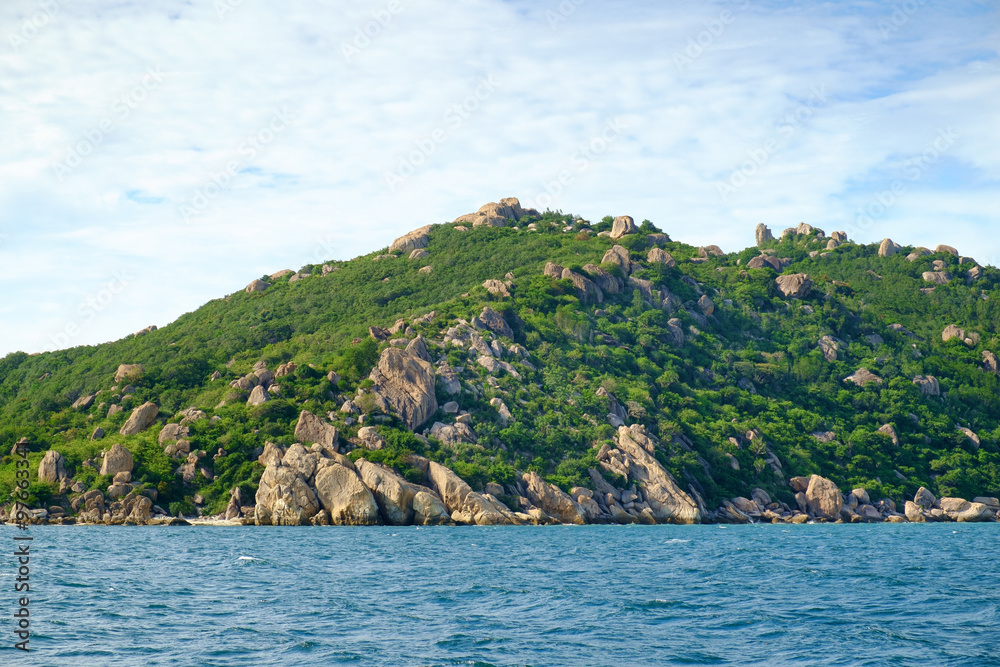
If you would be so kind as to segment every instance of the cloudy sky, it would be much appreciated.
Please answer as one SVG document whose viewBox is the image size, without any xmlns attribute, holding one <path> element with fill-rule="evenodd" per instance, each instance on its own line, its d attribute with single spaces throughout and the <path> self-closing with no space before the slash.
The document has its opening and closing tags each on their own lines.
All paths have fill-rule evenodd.
<svg viewBox="0 0 1000 667">
<path fill-rule="evenodd" d="M 1000 200 L 1000 57 L 1000 3 L 985 1 L 842 2 L 514 0 L 189 0 L 4 0 L 0 7 L 0 352 L 34 352 L 113 340 L 152 324 L 159 326 L 266 273 L 328 259 L 346 259 L 387 246 L 394 237 L 426 223 L 447 221 L 504 196 L 597 220 L 607 214 L 649 218 L 678 240 L 735 250 L 751 244 L 758 221 L 780 230 L 803 221 L 868 243 L 888 236 L 907 245 L 949 244 L 985 263 L 1000 264 L 1000 237 L 995 233 Z"/>
</svg>

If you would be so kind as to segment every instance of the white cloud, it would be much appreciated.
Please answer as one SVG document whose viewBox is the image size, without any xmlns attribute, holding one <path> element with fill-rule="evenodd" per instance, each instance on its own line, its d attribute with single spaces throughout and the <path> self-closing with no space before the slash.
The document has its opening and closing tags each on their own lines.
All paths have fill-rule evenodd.
<svg viewBox="0 0 1000 667">
<path fill-rule="evenodd" d="M 852 233 L 867 242 L 891 233 L 901 242 L 975 247 L 982 262 L 1000 254 L 989 225 L 996 211 L 1000 133 L 990 112 L 999 92 L 997 7 L 975 2 L 925 6 L 893 24 L 890 7 L 868 3 L 753 3 L 740 0 L 707 4 L 582 2 L 551 27 L 549 15 L 565 3 L 487 0 L 402 2 L 388 21 L 389 2 L 234 3 L 221 19 L 211 2 L 193 6 L 179 0 L 116 5 L 80 0 L 58 3 L 59 12 L 15 49 L 2 34 L 0 112 L 15 131 L 0 135 L 0 312 L 19 326 L 0 330 L 0 351 L 49 349 L 88 295 L 97 294 L 115 271 L 133 271 L 135 280 L 72 339 L 73 344 L 102 342 L 175 317 L 267 273 L 327 258 L 347 258 L 377 249 L 412 227 L 453 218 L 501 196 L 534 199 L 565 170 L 571 176 L 551 205 L 593 219 L 622 212 L 653 220 L 679 240 L 743 248 L 760 220 L 780 229 L 803 220 L 830 229 L 850 229 L 859 209 L 904 174 L 905 159 L 919 154 L 941 128 L 952 127 L 960 139 L 874 223 Z M 440 128 L 446 135 L 399 188 L 387 188 L 384 177 Z M 232 160 L 240 171 L 187 223 L 180 209 Z M 718 186 L 772 139 L 777 144 L 742 187 L 724 201 Z M 16 34 L 41 6 L 32 0 L 16 0 L 0 5 L 0 24 Z M 456 123 L 447 115 L 490 76 L 497 85 Z M 288 107 L 295 119 L 266 141 L 259 139 L 276 111 Z M 585 151 L 614 118 L 626 127 L 599 151 Z M 376 35 L 348 59 L 343 48 L 367 28 Z M 61 180 L 55 166 L 73 152 L 88 152 Z M 804 114 L 802 104 L 819 87 L 827 98 Z M 372 29 L 373 12 L 382 12 L 383 25 Z M 789 135 L 787 116 L 802 112 Z"/>
</svg>

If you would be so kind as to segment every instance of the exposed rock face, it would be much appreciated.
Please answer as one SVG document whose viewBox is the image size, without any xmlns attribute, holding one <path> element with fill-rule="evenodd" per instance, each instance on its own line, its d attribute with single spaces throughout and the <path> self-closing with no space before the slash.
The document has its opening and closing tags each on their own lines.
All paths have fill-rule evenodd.
<svg viewBox="0 0 1000 667">
<path fill-rule="evenodd" d="M 546 483 L 538 474 L 532 471 L 524 474 L 522 478 L 526 486 L 528 498 L 538 507 L 561 522 L 582 525 L 586 523 L 586 514 L 581 506 L 575 501 L 553 484 Z"/>
<path fill-rule="evenodd" d="M 451 523 L 451 516 L 443 502 L 435 495 L 428 491 L 421 490 L 416 492 L 412 499 L 413 519 L 413 525 L 441 525 Z"/>
<path fill-rule="evenodd" d="M 945 253 L 950 254 L 954 256 L 958 256 L 958 251 L 954 247 L 947 245 L 941 244 L 935 247 L 935 253 Z"/>
<path fill-rule="evenodd" d="M 805 477 L 797 476 L 793 477 L 789 480 L 789 484 L 792 490 L 796 492 L 804 492 L 807 490 L 810 478 Z"/>
<path fill-rule="evenodd" d="M 406 254 L 410 254 L 414 250 L 426 248 L 429 242 L 429 233 L 433 225 L 427 225 L 410 232 L 394 240 L 389 249 L 389 252 L 400 252 Z"/>
<path fill-rule="evenodd" d="M 133 435 L 140 433 L 153 424 L 159 411 L 158 407 L 153 402 L 148 402 L 134 409 L 126 422 L 120 430 L 120 434 L 124 436 Z"/>
<path fill-rule="evenodd" d="M 471 487 L 448 468 L 431 460 L 428 469 L 428 478 L 446 507 L 449 513 L 460 512 L 463 508 L 467 497 L 472 491 Z"/>
<path fill-rule="evenodd" d="M 482 285 L 490 294 L 501 297 L 510 297 L 510 293 L 506 285 L 502 281 L 494 279 L 490 279 L 485 281 Z"/>
<path fill-rule="evenodd" d="M 336 427 L 327 423 L 307 410 L 302 410 L 294 432 L 295 437 L 304 443 L 318 443 L 323 447 L 332 451 L 336 450 L 339 435 Z M 265 455 L 268 451 L 267 446 L 265 446 Z"/>
<path fill-rule="evenodd" d="M 840 517 L 840 512 L 843 505 L 843 499 L 840 491 L 833 482 L 818 475 L 812 475 L 805 493 L 810 512 L 815 516 L 833 521 Z"/>
<path fill-rule="evenodd" d="M 501 199 L 499 203 L 491 202 L 484 205 L 475 213 L 463 215 L 455 219 L 454 223 L 471 223 L 473 227 L 486 226 L 503 227 L 512 222 L 519 220 L 526 215 L 539 215 L 535 209 L 522 209 L 518 199 L 510 197 Z"/>
<path fill-rule="evenodd" d="M 992 351 L 983 351 L 983 369 L 988 372 L 1000 375 L 1000 360 Z"/>
<path fill-rule="evenodd" d="M 116 371 L 114 378 L 115 383 L 121 383 L 124 381 L 134 381 L 142 377 L 145 372 L 144 367 L 140 364 L 121 364 Z"/>
<path fill-rule="evenodd" d="M 408 259 L 422 259 L 430 256 L 429 251 L 422 249 L 416 249 L 411 252 Z"/>
<path fill-rule="evenodd" d="M 861 368 L 850 376 L 843 378 L 845 382 L 851 382 L 858 386 L 864 386 L 871 382 L 881 385 L 884 381 L 879 377 L 872 373 L 867 368 Z"/>
<path fill-rule="evenodd" d="M 813 283 L 809 278 L 807 274 L 801 273 L 778 276 L 775 281 L 782 294 L 787 297 L 800 299 L 805 297 L 811 292 Z"/>
<path fill-rule="evenodd" d="M 825 335 L 818 342 L 819 347 L 826 361 L 831 362 L 837 361 L 840 347 L 839 341 L 829 335 Z"/>
<path fill-rule="evenodd" d="M 113 476 L 120 472 L 132 472 L 134 463 L 132 455 L 130 451 L 119 444 L 114 444 L 106 454 L 100 472 L 101 475 L 106 475 Z"/>
<path fill-rule="evenodd" d="M 44 455 L 39 465 L 38 472 L 38 480 L 41 482 L 56 483 L 68 478 L 68 475 L 65 468 L 65 458 L 58 452 L 54 450 L 49 450 Z"/>
<path fill-rule="evenodd" d="M 577 295 L 582 304 L 586 304 L 602 303 L 604 299 L 601 289 L 591 280 L 579 274 L 573 272 L 569 269 L 564 269 L 561 278 L 572 282 L 577 291 Z"/>
<path fill-rule="evenodd" d="M 773 234 L 769 228 L 762 223 L 757 225 L 755 232 L 755 244 L 759 247 L 766 243 L 774 240 Z"/>
<path fill-rule="evenodd" d="M 257 513 L 256 522 L 271 525 L 307 525 L 309 521 L 319 510 L 319 504 L 315 494 L 305 478 L 294 469 L 280 463 L 268 465 L 261 478 L 256 496 Z"/>
<path fill-rule="evenodd" d="M 417 488 L 394 473 L 376 464 L 369 462 L 362 458 L 355 462 L 355 467 L 362 482 L 372 493 L 377 504 L 382 521 L 387 525 L 408 525 L 413 522 L 414 512 L 412 504 Z"/>
<path fill-rule="evenodd" d="M 266 402 L 270 399 L 269 394 L 264 385 L 257 385 L 252 391 L 247 401 L 247 405 L 252 406 L 257 406 Z"/>
<path fill-rule="evenodd" d="M 900 441 L 897 432 L 891 424 L 885 424 L 879 428 L 876 432 L 882 433 L 890 437 L 894 446 L 899 446 Z"/>
<path fill-rule="evenodd" d="M 647 256 L 647 262 L 651 264 L 662 264 L 670 268 L 676 267 L 676 262 L 671 254 L 660 248 L 653 247 L 649 252 Z"/>
<path fill-rule="evenodd" d="M 628 276 L 633 271 L 634 265 L 630 258 L 629 252 L 623 247 L 619 245 L 615 245 L 604 254 L 601 263 L 605 264 L 609 263 L 617 265 L 622 272 L 624 276 Z"/>
<path fill-rule="evenodd" d="M 641 425 L 634 425 L 630 427 L 622 426 L 618 429 L 618 455 L 611 457 L 609 452 L 608 467 L 615 472 L 642 486 L 651 512 L 656 521 L 663 523 L 698 523 L 701 519 L 700 511 L 694 500 L 678 487 L 674 480 L 652 455 L 657 442 L 647 434 Z"/>
<path fill-rule="evenodd" d="M 614 239 L 618 239 L 625 235 L 638 233 L 638 229 L 635 224 L 634 219 L 630 216 L 624 215 L 626 216 L 619 216 L 614 219 L 610 238 Z"/>
<path fill-rule="evenodd" d="M 489 329 L 498 335 L 505 336 L 509 338 L 513 338 L 513 332 L 507 322 L 499 313 L 488 307 L 485 307 L 479 316 L 480 321 Z"/>
<path fill-rule="evenodd" d="M 80 397 L 72 403 L 71 407 L 74 409 L 81 409 L 85 410 L 90 408 L 93 404 L 96 398 L 96 394 L 91 394 Z"/>
<path fill-rule="evenodd" d="M 552 262 L 547 262 L 544 267 L 542 274 L 556 279 L 560 279 L 563 271 L 563 267 L 559 265 Z"/>
<path fill-rule="evenodd" d="M 942 271 L 928 271 L 922 273 L 922 279 L 927 282 L 939 285 L 947 284 L 950 280 L 950 275 Z"/>
<path fill-rule="evenodd" d="M 405 351 L 425 361 L 430 362 L 431 360 L 429 353 L 428 353 L 425 340 L 422 335 L 418 335 L 415 339 L 411 340 L 405 347 Z"/>
<path fill-rule="evenodd" d="M 316 494 L 322 505 L 330 514 L 330 520 L 333 525 L 375 525 L 379 522 L 378 507 L 371 492 L 362 482 L 356 471 L 351 467 L 338 462 L 328 462 L 316 472 L 315 481 Z M 341 459 L 348 464 L 348 459 Z"/>
<path fill-rule="evenodd" d="M 921 486 L 915 494 L 913 502 L 924 510 L 932 508 L 937 502 L 935 496 L 927 489 Z"/>
<path fill-rule="evenodd" d="M 701 310 L 706 317 L 711 316 L 714 312 L 715 306 L 711 299 L 706 295 L 702 295 L 698 301 L 698 305 Z"/>
<path fill-rule="evenodd" d="M 908 521 L 913 522 L 925 522 L 926 519 L 920 506 L 911 501 L 907 500 L 904 507 L 904 513 Z"/>
<path fill-rule="evenodd" d="M 259 279 L 255 279 L 246 286 L 245 291 L 246 293 L 261 292 L 265 291 L 269 286 L 269 284 Z"/>
<path fill-rule="evenodd" d="M 923 395 L 932 396 L 940 396 L 940 384 L 936 377 L 932 376 L 916 376 L 913 380 L 913 384 L 917 385 Z"/>
<path fill-rule="evenodd" d="M 164 426 L 158 437 L 158 443 L 163 444 L 183 438 L 189 437 L 190 433 L 189 427 L 181 423 L 169 423 Z"/>
<path fill-rule="evenodd" d="M 621 292 L 623 288 L 623 283 L 621 279 L 600 267 L 594 264 L 585 264 L 583 268 L 604 294 L 617 294 Z"/>
<path fill-rule="evenodd" d="M 942 341 L 946 342 L 952 339 L 957 338 L 963 341 L 967 338 L 966 331 L 953 324 L 949 324 L 942 332 Z"/>
<path fill-rule="evenodd" d="M 901 248 L 900 244 L 895 243 L 890 239 L 886 238 L 881 243 L 878 250 L 878 255 L 881 257 L 889 257 L 895 255 Z"/>
<path fill-rule="evenodd" d="M 415 355 L 391 346 L 383 351 L 378 363 L 369 376 L 374 383 L 374 389 L 406 424 L 412 430 L 423 424 L 439 408 L 435 395 L 435 373 L 431 364 Z"/>
</svg>

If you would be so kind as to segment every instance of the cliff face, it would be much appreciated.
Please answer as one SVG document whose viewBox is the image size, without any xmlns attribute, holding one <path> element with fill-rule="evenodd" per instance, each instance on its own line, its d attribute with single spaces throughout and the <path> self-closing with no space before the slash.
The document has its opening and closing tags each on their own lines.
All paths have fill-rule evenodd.
<svg viewBox="0 0 1000 667">
<path fill-rule="evenodd" d="M 111 344 L 32 356 L 16 353 L 0 361 L 0 434 L 11 443 L 25 437 L 32 469 L 31 503 L 53 517 L 83 515 L 87 520 L 140 522 L 159 515 L 221 515 L 266 524 L 692 522 L 711 520 L 935 520 L 993 516 L 992 498 L 1000 491 L 1000 368 L 996 355 L 1000 311 L 993 297 L 1000 275 L 947 245 L 917 249 L 888 239 L 865 246 L 802 223 L 778 235 L 760 224 L 752 248 L 732 253 L 678 243 L 650 223 L 618 215 L 594 224 L 568 215 L 527 211 L 512 197 L 446 224 L 422 226 L 369 256 L 275 272 L 160 329 L 151 328 Z M 0 459 L 0 498 L 14 489 L 14 460 Z M 914 509 L 922 491 L 942 500 Z M 798 490 L 790 479 L 812 479 Z"/>
</svg>

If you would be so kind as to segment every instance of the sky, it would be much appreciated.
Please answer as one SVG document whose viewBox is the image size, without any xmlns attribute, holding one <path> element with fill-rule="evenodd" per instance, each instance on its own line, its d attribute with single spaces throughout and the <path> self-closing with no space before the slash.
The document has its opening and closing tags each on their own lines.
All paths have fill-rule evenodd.
<svg viewBox="0 0 1000 667">
<path fill-rule="evenodd" d="M 576 214 L 590 220 L 625 214 L 652 221 L 676 240 L 737 251 L 752 244 L 759 221 L 777 231 L 804 222 L 868 243 L 889 237 L 905 245 L 952 245 L 983 264 L 1000 265 L 997 213 L 1000 208 L 1000 2 L 980 1 L 841 2 L 514 0 L 191 0 L 3 0 L 0 14 L 0 356 L 18 350 L 33 353 L 118 339 L 151 325 L 161 326 L 268 273 L 376 251 L 411 229 L 455 218 L 504 197 L 517 196 L 524 205 Z"/>
</svg>

